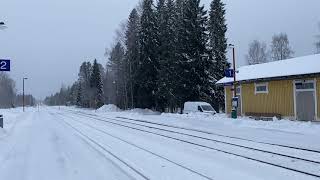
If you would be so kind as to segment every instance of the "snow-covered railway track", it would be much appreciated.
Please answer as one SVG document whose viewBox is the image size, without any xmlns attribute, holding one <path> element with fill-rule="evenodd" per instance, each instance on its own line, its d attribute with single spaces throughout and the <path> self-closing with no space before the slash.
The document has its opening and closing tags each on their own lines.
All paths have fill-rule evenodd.
<svg viewBox="0 0 320 180">
<path fill-rule="evenodd" d="M 236 143 L 228 141 L 221 140 L 204 136 L 198 135 L 193 134 L 189 132 L 185 132 L 186 131 L 194 131 L 194 130 L 182 128 L 176 126 L 172 126 L 163 124 L 155 123 L 141 120 L 129 119 L 130 118 L 116 117 L 121 119 L 115 119 L 106 117 L 102 117 L 102 118 L 106 118 L 110 120 L 117 120 L 118 122 L 122 122 L 151 129 L 153 129 L 181 135 L 183 135 L 191 137 L 218 143 L 225 144 L 238 147 L 247 149 L 261 152 L 285 157 L 294 159 L 313 163 L 318 164 L 320 165 L 320 152 L 315 150 L 303 150 L 299 148 L 292 148 L 288 148 L 290 153 L 286 154 L 272 151 L 261 148 L 257 148 L 253 147 L 254 143 L 252 146 L 245 145 L 240 144 L 242 143 Z M 290 155 L 292 150 L 290 149 L 292 149 L 296 152 L 298 151 L 302 152 L 300 151 L 305 151 L 307 152 L 303 152 L 305 156 L 308 158 L 304 158 L 296 156 Z M 97 117 L 93 115 L 81 112 L 81 114 Z M 173 129 L 184 130 L 184 132 L 172 130 Z M 173 128 L 171 129 L 163 129 L 166 127 Z M 272 147 L 274 145 L 267 144 L 265 144 Z M 309 156 L 305 154 L 314 155 L 309 157 L 307 157 Z M 122 121 L 124 120 L 129 120 L 130 122 Z M 315 158 L 316 156 L 318 160 L 314 160 Z M 150 126 L 150 124 L 154 125 L 156 126 Z M 242 139 L 238 140 L 244 141 L 246 141 Z M 201 132 L 196 132 L 199 133 L 203 133 Z"/>
<path fill-rule="evenodd" d="M 113 137 L 112 138 L 125 143 L 136 148 L 152 155 L 163 160 L 173 164 L 174 165 L 192 173 L 196 175 L 197 176 L 201 177 L 201 179 L 214 180 L 214 179 L 201 173 L 194 170 L 179 163 L 173 161 L 163 156 L 153 152 L 145 148 L 139 146 L 135 144 L 124 139 L 114 135 L 104 130 L 102 130 L 91 125 L 87 123 L 77 120 L 74 118 L 70 116 L 60 113 L 57 114 L 61 116 L 65 117 L 84 126 L 86 126 L 98 132 L 108 136 Z M 70 123 L 65 120 L 62 119 L 65 124 L 66 124 L 83 136 L 101 148 L 109 153 L 110 153 L 127 166 L 129 167 L 145 179 L 152 179 L 147 177 L 148 176 L 143 174 L 145 173 L 140 172 L 120 158 L 121 157 L 118 157 L 108 150 L 101 144 L 97 141 L 94 140 L 94 139 L 87 135 L 85 133 L 78 129 Z"/>
<path fill-rule="evenodd" d="M 261 149 L 258 149 L 237 144 L 227 142 L 219 141 L 212 139 L 185 133 L 170 130 L 152 126 L 149 126 L 137 123 L 129 122 L 124 120 L 106 117 L 102 117 L 90 114 L 68 111 L 73 114 L 84 117 L 111 124 L 147 133 L 178 141 L 204 148 L 235 156 L 250 160 L 268 165 L 311 176 L 313 177 L 320 178 L 320 165 L 319 167 L 320 162 L 317 160 L 306 159 L 301 157 L 297 157 L 286 154 L 282 154 Z M 222 146 L 222 148 L 218 148 L 217 144 L 224 144 L 228 146 Z M 216 142 L 211 147 L 207 141 Z M 228 148 L 230 145 L 238 148 L 230 150 L 230 147 Z M 259 152 L 260 156 L 258 156 L 254 152 Z M 199 139 L 202 141 L 197 141 L 194 139 Z M 247 151 L 240 150 L 245 148 Z"/>
<path fill-rule="evenodd" d="M 100 152 L 99 148 L 100 149 L 106 153 L 110 155 L 118 161 L 130 169 L 138 175 L 142 179 L 146 180 L 150 180 L 150 178 L 149 178 L 141 172 L 134 167 L 129 164 L 109 150 L 97 141 L 92 138 L 68 122 L 61 118 L 60 117 L 61 121 L 59 122 L 62 122 L 69 127 L 79 134 L 79 137 L 83 139 L 83 140 L 91 143 L 95 145 L 88 144 L 92 147 L 90 148 L 92 148 L 99 152 Z M 56 114 L 50 114 L 54 116 Z M 131 176 L 131 174 L 127 174 L 130 176 Z M 57 117 L 56 115 L 55 117 Z"/>
<path fill-rule="evenodd" d="M 118 118 L 130 121 L 135 122 L 146 124 L 156 125 L 158 126 L 171 128 L 180 130 L 184 130 L 197 133 L 201 133 L 205 135 L 211 135 L 219 137 L 244 141 L 260 144 L 273 146 L 276 147 L 286 148 L 301 151 L 310 152 L 318 154 L 320 154 L 320 150 L 313 149 L 300 147 L 293 146 L 281 144 L 267 142 L 259 141 L 251 139 L 238 137 L 221 134 L 216 133 L 202 130 L 189 128 L 171 125 L 166 124 L 162 123 L 158 123 L 144 120 L 139 119 L 135 119 L 124 117 L 119 117 L 121 116 L 115 118 Z M 90 114 L 85 113 L 83 114 L 91 115 L 93 114 Z"/>
<path fill-rule="evenodd" d="M 182 127 L 174 126 L 158 123 L 151 122 L 143 120 L 140 120 L 122 117 L 115 117 L 124 120 L 128 120 L 128 123 L 144 127 L 165 131 L 197 138 L 224 144 L 226 144 L 243 148 L 262 152 L 294 159 L 314 163 L 320 165 L 320 151 L 316 150 L 296 147 L 267 143 L 240 138 L 236 138 L 237 141 L 229 141 L 225 139 L 223 140 L 215 138 L 209 137 L 206 135 L 211 135 L 216 136 L 216 134 L 209 132 L 195 130 Z M 270 150 L 271 147 L 277 150 L 288 150 L 289 153 L 286 154 L 284 153 L 275 152 L 275 150 Z M 291 154 L 295 152 L 296 153 L 302 154 L 306 157 L 300 157 L 296 155 Z M 251 146 L 249 145 L 243 145 L 245 141 L 250 142 Z M 231 136 L 225 136 L 220 134 L 218 135 L 225 138 L 229 138 Z M 256 146 L 262 144 L 263 146 Z M 173 131 L 177 129 L 179 131 Z M 236 139 L 232 137 L 231 139 Z M 106 118 L 108 117 L 103 117 Z"/>
</svg>

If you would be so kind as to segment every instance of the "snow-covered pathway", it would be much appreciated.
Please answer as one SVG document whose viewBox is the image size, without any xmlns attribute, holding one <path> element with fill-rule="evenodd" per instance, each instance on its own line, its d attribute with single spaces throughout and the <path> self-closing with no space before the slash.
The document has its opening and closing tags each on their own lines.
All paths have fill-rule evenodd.
<svg viewBox="0 0 320 180">
<path fill-rule="evenodd" d="M 192 144 L 175 140 L 175 138 L 239 154 L 316 174 L 320 171 L 320 165 L 297 160 L 289 161 L 285 158 L 280 158 L 276 156 L 217 142 L 205 140 L 186 135 L 176 134 L 172 132 L 140 126 L 147 123 L 139 122 L 135 125 L 126 123 L 126 119 L 116 118 L 120 116 L 126 116 L 135 119 L 147 119 L 151 122 L 167 118 L 159 116 L 147 116 L 124 113 L 107 113 L 103 114 L 70 108 L 56 108 L 42 107 L 39 112 L 34 109 L 30 109 L 24 114 L 14 112 L 15 116 L 11 116 L 17 123 L 8 130 L 2 138 L 0 133 L 0 175 L 7 180 L 34 180 L 41 179 L 56 180 L 91 179 L 95 180 L 114 179 L 132 179 L 195 180 L 208 179 L 212 180 L 243 179 L 251 180 L 268 179 L 288 179 L 292 180 L 309 179 L 320 179 L 308 175 L 261 163 Z M 214 137 L 214 139 L 247 146 L 304 158 L 320 162 L 319 154 L 313 153 L 302 154 L 298 151 L 279 147 L 275 148 L 271 146 L 236 140 L 232 140 L 222 137 Z M 162 128 L 179 132 L 207 138 L 213 138 L 213 136 L 185 130 L 178 130 L 173 128 L 159 126 L 155 124 L 147 124 L 151 127 Z M 248 136 L 254 137 L 257 129 L 246 128 Z M 180 126 L 178 116 L 163 123 L 168 124 L 176 122 Z M 293 138 L 296 134 L 286 133 L 289 139 Z M 141 129 L 153 133 L 147 133 L 136 129 Z M 233 125 L 229 128 L 237 130 Z M 226 132 L 229 126 L 224 126 Z M 202 128 L 195 125 L 195 129 Z M 267 137 L 271 139 L 271 133 Z M 317 143 L 314 147 L 318 147 Z"/>
<path fill-rule="evenodd" d="M 127 175 L 122 169 L 118 167 L 111 161 L 107 159 L 100 153 L 90 147 L 86 142 L 81 139 L 73 132 L 65 126 L 56 121 L 53 116 L 48 113 L 43 111 L 39 112 L 34 111 L 29 113 L 26 117 L 18 123 L 13 132 L 7 138 L 4 142 L 0 140 L 0 171 L 1 179 L 8 180 L 70 180 L 75 179 L 79 180 L 98 179 L 116 179 L 120 180 L 133 179 Z"/>
</svg>

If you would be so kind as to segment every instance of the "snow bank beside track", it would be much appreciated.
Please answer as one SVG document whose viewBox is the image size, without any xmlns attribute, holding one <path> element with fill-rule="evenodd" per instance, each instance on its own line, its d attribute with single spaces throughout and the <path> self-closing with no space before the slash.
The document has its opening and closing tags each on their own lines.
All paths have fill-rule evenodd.
<svg viewBox="0 0 320 180">
<path fill-rule="evenodd" d="M 30 115 L 30 112 L 32 112 L 36 111 L 36 108 L 31 107 L 27 107 L 26 109 L 25 107 L 25 111 L 23 114 L 23 109 L 21 108 L 4 109 L 0 109 L 0 114 L 4 116 L 3 117 L 4 129 L 0 128 L 0 139 L 4 137 L 10 133 L 14 128 L 17 122 L 21 120 L 27 118 L 25 117 Z"/>
<path fill-rule="evenodd" d="M 217 114 L 213 116 L 210 116 L 199 113 L 189 114 L 180 114 L 162 113 L 162 114 L 149 110 L 145 113 L 140 110 L 113 112 L 96 113 L 94 110 L 76 109 L 68 109 L 73 111 L 77 111 L 103 117 L 115 118 L 120 117 L 129 118 L 163 124 L 202 131 L 215 133 L 235 137 L 243 138 L 272 143 L 315 149 L 320 150 L 320 144 L 318 140 L 320 137 L 320 124 L 312 122 L 305 122 L 285 120 L 263 121 L 258 121 L 245 117 L 240 117 L 237 119 L 232 119 L 224 114 Z"/>
<path fill-rule="evenodd" d="M 239 127 L 243 127 L 260 129 L 280 131 L 286 132 L 319 135 L 320 129 L 320 123 L 312 122 L 292 121 L 287 119 L 270 121 L 254 120 L 247 117 L 240 117 L 237 119 L 233 119 L 228 117 L 224 114 L 217 114 L 213 116 L 204 115 L 200 113 L 188 114 L 178 114 L 162 113 L 161 116 L 167 118 L 182 119 L 186 121 L 191 122 L 197 121 L 202 123 L 214 126 L 215 125 L 221 125 Z"/>
<path fill-rule="evenodd" d="M 118 106 L 111 104 L 107 104 L 109 105 L 105 105 L 96 110 L 96 112 L 100 113 L 107 112 L 117 112 L 121 111 L 121 109 L 117 107 Z"/>
<path fill-rule="evenodd" d="M 151 109 L 140 109 L 138 108 L 130 110 L 125 111 L 121 111 L 114 105 L 106 105 L 106 107 L 103 106 L 102 108 L 95 111 L 91 110 L 79 109 L 73 109 L 75 110 L 90 113 L 108 116 L 120 116 L 130 118 L 141 119 L 149 121 L 164 122 L 171 123 L 180 126 L 197 127 L 201 129 L 211 129 L 217 127 L 244 128 L 248 128 L 269 131 L 276 131 L 286 133 L 306 134 L 320 136 L 320 123 L 315 122 L 311 122 L 293 121 L 287 119 L 279 120 L 267 121 L 257 120 L 251 119 L 247 117 L 240 117 L 236 119 L 229 118 L 226 114 L 209 115 L 201 113 L 194 113 L 186 114 L 162 113 L 150 110 Z"/>
</svg>

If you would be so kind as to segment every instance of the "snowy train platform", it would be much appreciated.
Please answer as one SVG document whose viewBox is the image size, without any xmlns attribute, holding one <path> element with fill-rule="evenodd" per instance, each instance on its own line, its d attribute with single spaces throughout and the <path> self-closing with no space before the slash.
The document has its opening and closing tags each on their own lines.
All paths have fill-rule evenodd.
<svg viewBox="0 0 320 180">
<path fill-rule="evenodd" d="M 284 179 L 320 179 L 320 124 L 301 122 L 294 122 L 286 120 L 267 122 L 244 119 L 233 120 L 221 114 L 214 116 L 205 116 L 197 114 L 186 115 L 172 114 L 156 114 L 146 110 L 120 111 L 112 112 L 112 108 L 105 108 L 107 111 L 99 111 L 80 109 L 69 107 L 40 107 L 40 109 L 28 108 L 26 113 L 22 113 L 21 109 L 1 110 L 5 117 L 5 129 L 0 130 L 0 169 L 1 179 L 16 180 L 28 180 L 47 179 L 51 180 L 88 179 L 98 180 L 107 179 L 117 179 L 121 180 L 132 179 L 188 179 L 192 180 L 203 179 L 218 180 L 237 179 Z"/>
</svg>

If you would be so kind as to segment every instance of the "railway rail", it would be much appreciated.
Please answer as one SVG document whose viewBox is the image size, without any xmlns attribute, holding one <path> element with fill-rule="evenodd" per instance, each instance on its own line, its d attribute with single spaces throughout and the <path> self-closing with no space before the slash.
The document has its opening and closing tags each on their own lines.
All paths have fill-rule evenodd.
<svg viewBox="0 0 320 180">
<path fill-rule="evenodd" d="M 113 118 L 103 117 L 98 116 L 81 112 L 69 111 L 68 109 L 67 111 L 75 115 L 89 118 L 94 120 L 111 124 L 131 129 L 142 132 L 159 136 L 177 141 L 208 149 L 235 156 L 257 162 L 276 167 L 303 174 L 318 178 L 320 178 L 320 174 L 303 170 L 296 168 L 286 166 L 278 163 L 270 162 L 270 160 L 264 160 L 251 157 L 247 155 L 231 152 L 224 149 L 220 149 L 215 147 L 209 146 L 205 144 L 196 142 L 189 140 L 185 140 L 185 138 L 180 138 L 159 133 L 159 131 L 169 133 L 200 139 L 207 141 L 212 141 L 217 143 L 226 144 L 231 146 L 235 146 L 240 148 L 244 148 L 253 151 L 257 151 L 263 153 L 271 154 L 273 156 L 279 156 L 284 158 L 288 158 L 291 162 L 298 161 L 305 163 L 311 163 L 319 166 L 320 162 L 317 160 L 306 159 L 301 157 L 297 157 L 286 154 L 282 154 L 246 146 L 232 143 L 228 142 L 219 141 L 214 139 L 193 135 L 194 134 L 183 133 L 162 128 L 125 121 L 125 120 L 118 117 L 117 119 Z M 298 148 L 294 150 L 299 150 L 304 151 L 304 150 Z M 309 152 L 317 153 L 319 152 L 310 151 Z M 137 122 L 141 122 L 141 120 L 136 120 Z M 149 124 L 152 122 L 143 122 Z M 158 125 L 160 123 L 152 123 Z M 168 124 L 163 126 L 168 127 Z M 130 121 L 134 121 L 131 118 Z M 146 130 L 145 128 L 150 129 Z M 156 130 L 158 131 L 151 131 Z"/>
<path fill-rule="evenodd" d="M 210 180 L 214 180 L 214 179 L 210 177 L 188 167 L 177 162 L 175 162 L 163 156 L 146 149 L 124 139 L 116 136 L 104 130 L 99 129 L 87 123 L 77 120 L 74 118 L 70 116 L 68 116 L 64 114 L 58 113 L 58 115 L 71 119 L 76 122 L 88 127 L 96 131 L 104 134 L 129 145 L 139 149 L 156 157 L 166 161 L 175 165 L 200 177 L 204 179 Z M 70 123 L 66 122 L 68 121 L 63 120 L 66 124 L 79 133 L 87 138 L 92 142 L 97 145 L 101 148 L 105 150 L 109 153 L 110 153 L 127 166 L 145 179 L 150 179 L 147 176 L 135 169 L 135 168 L 124 161 L 119 157 L 115 156 L 113 153 L 108 150 L 107 150 L 100 144 L 96 141 L 91 138 L 80 130 L 78 129 Z"/>
</svg>

